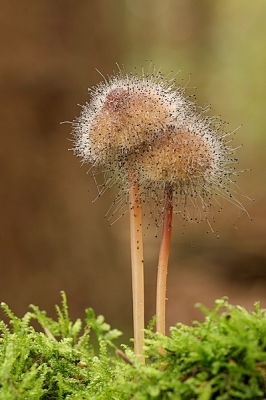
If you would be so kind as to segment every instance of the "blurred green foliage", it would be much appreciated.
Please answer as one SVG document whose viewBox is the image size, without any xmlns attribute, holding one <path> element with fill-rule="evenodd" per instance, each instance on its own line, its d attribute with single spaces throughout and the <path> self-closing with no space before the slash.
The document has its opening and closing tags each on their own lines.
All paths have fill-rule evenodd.
<svg viewBox="0 0 266 400">
<path fill-rule="evenodd" d="M 232 142 L 232 146 L 245 145 L 239 151 L 240 169 L 251 168 L 251 172 L 240 174 L 238 182 L 240 188 L 256 202 L 239 197 L 253 218 L 252 224 L 245 216 L 238 221 L 238 209 L 225 203 L 223 213 L 217 217 L 217 228 L 220 233 L 219 241 L 205 234 L 208 227 L 186 225 L 185 236 L 179 219 L 175 218 L 169 273 L 168 294 L 168 321 L 191 321 L 199 316 L 192 306 L 196 300 L 211 305 L 214 299 L 226 294 L 232 302 L 250 307 L 258 298 L 265 307 L 266 258 L 265 237 L 266 218 L 265 149 L 266 104 L 265 91 L 266 53 L 266 0 L 203 0 L 96 0 L 63 1 L 2 0 L 0 18 L 0 45 L 1 53 L 0 86 L 1 184 L 0 189 L 1 235 L 0 248 L 1 277 L 0 286 L 1 298 L 19 315 L 23 315 L 28 304 L 37 303 L 52 314 L 60 290 L 64 288 L 70 296 L 74 315 L 78 316 L 87 305 L 104 314 L 111 322 L 130 332 L 132 325 L 130 259 L 128 236 L 128 217 L 122 218 L 110 229 L 102 218 L 111 205 L 108 194 L 91 205 L 97 194 L 95 184 L 69 150 L 70 124 L 60 125 L 60 121 L 71 121 L 81 112 L 77 103 L 83 104 L 90 99 L 86 89 L 103 80 L 96 68 L 105 76 L 117 70 L 116 63 L 125 65 L 126 71 L 149 67 L 151 62 L 166 75 L 171 71 L 184 70 L 176 75 L 177 82 L 186 85 L 188 93 L 196 93 L 198 105 L 213 104 L 210 113 L 230 122 L 228 129 L 233 130 L 243 124 Z M 154 229 L 150 228 L 145 237 L 146 306 L 148 319 L 154 312 L 154 304 L 158 241 L 154 240 Z"/>
</svg>

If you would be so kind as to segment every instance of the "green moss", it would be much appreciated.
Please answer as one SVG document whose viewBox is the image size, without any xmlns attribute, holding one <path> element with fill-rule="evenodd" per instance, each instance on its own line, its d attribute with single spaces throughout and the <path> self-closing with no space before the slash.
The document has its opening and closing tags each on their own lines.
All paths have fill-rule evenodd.
<svg viewBox="0 0 266 400">
<path fill-rule="evenodd" d="M 96 317 L 92 309 L 86 309 L 85 325 L 79 319 L 74 323 L 69 319 L 66 297 L 62 292 L 62 307 L 56 307 L 58 315 L 57 321 L 52 320 L 35 306 L 21 319 L 17 318 L 6 304 L 1 304 L 10 321 L 11 329 L 0 320 L 1 337 L 0 342 L 0 399 L 79 399 L 120 400 L 133 398 L 137 400 L 154 399 L 206 400 L 213 399 L 223 400 L 236 399 L 266 399 L 266 311 L 261 309 L 256 303 L 254 313 L 248 313 L 244 308 L 229 305 L 225 299 L 216 301 L 215 307 L 211 310 L 201 307 L 206 316 L 203 323 L 195 322 L 191 327 L 180 324 L 172 328 L 169 337 L 152 332 L 151 326 L 146 332 L 145 345 L 146 366 L 139 363 L 129 346 L 122 346 L 126 356 L 126 361 L 116 354 L 114 341 L 122 334 L 117 330 L 112 330 L 101 315 Z M 32 319 L 37 319 L 45 332 L 36 332 L 30 324 Z M 90 337 L 92 330 L 97 339 L 96 351 Z M 162 348 L 166 349 L 163 353 L 158 350 Z"/>
</svg>

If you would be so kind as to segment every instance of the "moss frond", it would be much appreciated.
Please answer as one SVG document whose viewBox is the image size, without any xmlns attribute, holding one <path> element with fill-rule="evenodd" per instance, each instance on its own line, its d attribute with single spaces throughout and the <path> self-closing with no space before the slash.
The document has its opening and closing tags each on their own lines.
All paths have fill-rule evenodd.
<svg viewBox="0 0 266 400">
<path fill-rule="evenodd" d="M 1 336 L 0 345 L 0 399 L 72 399 L 121 400 L 133 398 L 137 400 L 154 399 L 207 400 L 262 399 L 266 398 L 266 312 L 256 303 L 253 312 L 249 312 L 241 306 L 231 306 L 225 298 L 216 301 L 212 310 L 200 306 L 206 315 L 203 323 L 195 322 L 191 327 L 180 323 L 171 328 L 169 337 L 152 332 L 153 320 L 145 334 L 145 349 L 146 365 L 141 364 L 129 345 L 122 346 L 126 357 L 119 357 L 121 350 L 115 354 L 112 348 L 116 347 L 114 341 L 122 332 L 112 329 L 102 316 L 96 316 L 92 309 L 86 309 L 85 323 L 82 327 L 79 322 L 72 323 L 70 318 L 65 294 L 62 294 L 62 308 L 58 314 L 58 321 L 53 321 L 35 306 L 31 306 L 32 311 L 20 319 L 4 304 L 4 309 L 13 324 L 10 330 L 1 320 L 0 325 Z M 30 318 L 38 319 L 45 333 L 35 331 L 30 324 Z M 90 339 L 89 332 L 94 331 L 98 343 L 95 348 Z M 164 348 L 165 352 L 161 353 L 160 348 Z"/>
</svg>

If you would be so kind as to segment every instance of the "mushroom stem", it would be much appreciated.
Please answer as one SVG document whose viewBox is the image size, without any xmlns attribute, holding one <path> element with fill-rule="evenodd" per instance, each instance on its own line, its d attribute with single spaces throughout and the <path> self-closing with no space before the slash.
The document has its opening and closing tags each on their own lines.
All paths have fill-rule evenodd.
<svg viewBox="0 0 266 400">
<path fill-rule="evenodd" d="M 129 203 L 130 225 L 131 254 L 132 274 L 133 307 L 134 344 L 134 350 L 140 361 L 144 364 L 145 360 L 143 355 L 144 333 L 144 262 L 143 258 L 142 225 L 141 202 L 139 186 L 134 171 L 130 171 L 129 176 Z"/>
<path fill-rule="evenodd" d="M 157 280 L 156 308 L 156 331 L 165 334 L 165 325 L 166 303 L 167 274 L 168 270 L 168 264 L 172 231 L 172 226 L 173 206 L 172 201 L 173 195 L 171 186 L 166 186 L 164 196 L 164 203 L 163 222 L 161 243 L 160 247 L 158 267 Z"/>
</svg>

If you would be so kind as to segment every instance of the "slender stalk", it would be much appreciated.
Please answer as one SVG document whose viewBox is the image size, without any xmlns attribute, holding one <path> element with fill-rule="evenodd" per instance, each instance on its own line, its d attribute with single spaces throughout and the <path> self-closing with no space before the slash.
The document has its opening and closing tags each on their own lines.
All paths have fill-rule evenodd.
<svg viewBox="0 0 266 400">
<path fill-rule="evenodd" d="M 172 219 L 173 213 L 172 196 L 172 190 L 170 186 L 165 187 L 163 220 L 162 235 L 159 256 L 157 279 L 156 309 L 156 331 L 165 334 L 165 326 L 166 304 L 166 296 L 167 280 L 168 264 L 172 231 Z"/>
<path fill-rule="evenodd" d="M 144 330 L 144 268 L 143 257 L 142 228 L 141 201 L 139 187 L 134 172 L 131 171 L 129 175 L 129 203 L 130 225 L 131 254 L 132 274 L 133 307 L 134 344 L 134 352 L 139 356 L 139 360 L 143 363 L 145 362 L 143 354 Z"/>
</svg>

